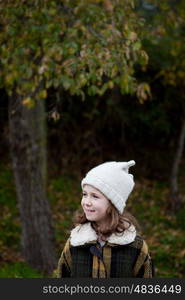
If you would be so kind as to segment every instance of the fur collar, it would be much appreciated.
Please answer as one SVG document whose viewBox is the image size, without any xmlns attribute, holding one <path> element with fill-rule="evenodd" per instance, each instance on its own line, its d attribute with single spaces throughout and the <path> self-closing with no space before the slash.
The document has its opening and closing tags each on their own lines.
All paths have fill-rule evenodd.
<svg viewBox="0 0 185 300">
<path fill-rule="evenodd" d="M 88 223 L 82 224 L 75 227 L 71 232 L 70 238 L 70 242 L 72 246 L 79 246 L 92 242 L 97 241 L 98 237 L 95 231 L 92 227 L 89 221 Z M 129 229 L 125 230 L 123 234 L 121 235 L 112 234 L 107 240 L 110 244 L 123 245 L 129 244 L 130 243 L 134 241 L 136 236 L 136 230 L 134 226 L 132 224 L 131 227 Z"/>
</svg>

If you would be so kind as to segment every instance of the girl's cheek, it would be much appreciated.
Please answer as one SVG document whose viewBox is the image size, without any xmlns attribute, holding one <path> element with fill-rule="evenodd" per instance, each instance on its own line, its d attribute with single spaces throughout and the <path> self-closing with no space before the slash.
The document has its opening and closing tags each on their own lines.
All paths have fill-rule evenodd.
<svg viewBox="0 0 185 300">
<path fill-rule="evenodd" d="M 82 208 L 85 204 L 86 200 L 87 199 L 82 198 L 81 203 Z"/>
</svg>

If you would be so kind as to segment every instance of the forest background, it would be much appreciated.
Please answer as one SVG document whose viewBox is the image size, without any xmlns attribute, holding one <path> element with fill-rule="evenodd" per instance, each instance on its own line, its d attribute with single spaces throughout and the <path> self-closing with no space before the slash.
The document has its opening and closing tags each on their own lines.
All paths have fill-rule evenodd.
<svg viewBox="0 0 185 300">
<path fill-rule="evenodd" d="M 156 269 L 156 277 L 183 277 L 185 269 L 185 169 L 184 150 L 185 126 L 185 2 L 180 0 L 142 1 L 121 0 L 29 1 L 0 1 L 0 88 L 0 158 L 0 277 L 37 277 L 52 276 L 62 249 L 72 226 L 72 215 L 79 206 L 81 196 L 80 181 L 88 170 L 98 164 L 109 160 L 124 161 L 134 159 L 137 165 L 132 169 L 136 183 L 135 189 L 128 201 L 127 210 L 135 216 L 141 225 L 144 237 L 149 245 Z"/>
</svg>

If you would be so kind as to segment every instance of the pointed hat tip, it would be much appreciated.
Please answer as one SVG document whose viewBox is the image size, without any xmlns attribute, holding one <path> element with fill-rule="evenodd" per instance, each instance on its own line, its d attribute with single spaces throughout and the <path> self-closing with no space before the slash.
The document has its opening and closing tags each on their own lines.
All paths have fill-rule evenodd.
<svg viewBox="0 0 185 300">
<path fill-rule="evenodd" d="M 128 166 L 129 167 L 134 166 L 136 164 L 134 160 L 131 160 L 127 162 Z"/>
</svg>

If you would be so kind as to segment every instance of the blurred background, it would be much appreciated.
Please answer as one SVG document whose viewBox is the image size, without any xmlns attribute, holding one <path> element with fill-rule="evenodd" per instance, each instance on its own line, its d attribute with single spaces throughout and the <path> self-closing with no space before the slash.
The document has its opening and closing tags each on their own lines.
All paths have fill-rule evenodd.
<svg viewBox="0 0 185 300">
<path fill-rule="evenodd" d="M 142 234 L 148 243 L 156 270 L 155 277 L 185 277 L 185 160 L 184 156 L 185 120 L 185 2 L 180 0 L 142 1 L 120 0 L 30 1 L 14 1 L 0 3 L 0 129 L 0 277 L 19 277 L 24 278 L 52 276 L 65 242 L 72 227 L 72 216 L 80 204 L 81 198 L 80 182 L 89 169 L 100 163 L 113 160 L 119 161 L 136 160 L 136 166 L 131 170 L 136 182 L 135 188 L 128 201 L 127 210 L 136 217 L 142 228 Z"/>
</svg>

